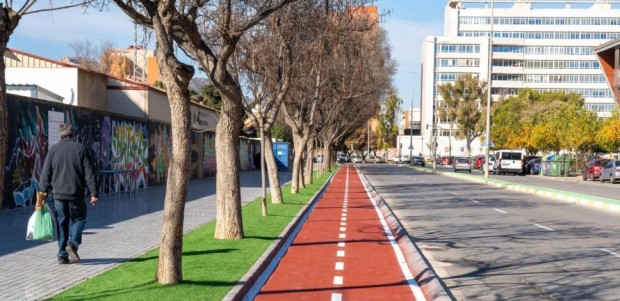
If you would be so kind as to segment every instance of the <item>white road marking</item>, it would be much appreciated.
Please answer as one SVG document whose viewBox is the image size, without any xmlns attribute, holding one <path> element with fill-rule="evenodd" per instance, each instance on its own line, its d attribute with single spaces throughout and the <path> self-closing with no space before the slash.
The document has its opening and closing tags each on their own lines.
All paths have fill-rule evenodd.
<svg viewBox="0 0 620 301">
<path fill-rule="evenodd" d="M 345 242 L 338 242 L 338 245 L 336 246 L 341 247 L 345 247 Z"/>
<path fill-rule="evenodd" d="M 346 212 L 349 211 L 345 208 L 343 208 L 342 212 Z"/>
<path fill-rule="evenodd" d="M 343 232 L 347 231 L 346 230 L 346 228 L 344 227 L 340 227 L 340 231 Z"/>
<path fill-rule="evenodd" d="M 338 250 L 337 253 L 337 257 L 344 257 L 345 255 L 345 251 L 343 250 Z"/>
<path fill-rule="evenodd" d="M 452 192 L 450 193 L 453 195 L 458 195 L 458 193 Z"/>
<path fill-rule="evenodd" d="M 380 221 L 384 231 L 393 249 L 402 272 L 409 285 L 410 289 L 414 296 L 415 300 L 426 301 L 424 294 L 415 279 L 412 273 L 407 264 L 407 262 L 386 221 L 380 209 L 378 208 L 377 203 L 371 196 L 367 186 L 363 185 L 368 197 L 373 205 L 376 213 Z"/>
<path fill-rule="evenodd" d="M 341 276 L 335 276 L 333 282 L 334 285 L 343 285 L 343 277 Z"/>
<path fill-rule="evenodd" d="M 481 203 L 479 201 L 472 199 L 468 199 L 471 201 L 475 203 Z"/>
<path fill-rule="evenodd" d="M 538 224 L 534 223 L 534 225 L 543 229 L 550 231 L 554 231 L 554 230 L 548 227 Z"/>
<path fill-rule="evenodd" d="M 342 301 L 342 294 L 338 293 L 332 293 L 331 300 L 332 301 Z"/>
<path fill-rule="evenodd" d="M 600 250 L 616 257 L 619 257 L 620 259 L 620 254 L 617 253 L 607 249 L 598 249 Z"/>
<path fill-rule="evenodd" d="M 344 262 L 336 262 L 335 269 L 335 270 L 339 270 L 340 271 L 344 270 Z"/>
<path fill-rule="evenodd" d="M 343 239 L 346 238 L 346 234 L 341 233 L 340 235 L 339 233 L 339 238 Z"/>
<path fill-rule="evenodd" d="M 495 210 L 501 213 L 506 214 L 508 213 L 504 211 L 496 208 L 492 208 Z"/>
<path fill-rule="evenodd" d="M 342 226 L 346 226 L 346 222 L 341 222 L 340 225 Z"/>
<path fill-rule="evenodd" d="M 443 191 L 443 189 L 442 188 L 438 188 L 438 190 Z"/>
<path fill-rule="evenodd" d="M 347 220 L 346 217 L 342 217 L 341 220 L 342 221 L 346 221 Z"/>
<path fill-rule="evenodd" d="M 347 213 L 342 213 L 342 217 L 347 217 Z"/>
</svg>

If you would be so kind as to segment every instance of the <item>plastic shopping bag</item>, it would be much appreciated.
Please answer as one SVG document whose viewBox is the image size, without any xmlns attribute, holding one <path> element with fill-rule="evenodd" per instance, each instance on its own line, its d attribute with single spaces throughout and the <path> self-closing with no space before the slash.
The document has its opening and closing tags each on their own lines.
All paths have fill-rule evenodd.
<svg viewBox="0 0 620 301">
<path fill-rule="evenodd" d="M 30 218 L 28 223 L 26 240 L 52 240 L 54 233 L 52 215 L 44 203 L 47 196 L 47 194 L 43 192 L 37 192 L 37 200 L 34 213 Z"/>
</svg>

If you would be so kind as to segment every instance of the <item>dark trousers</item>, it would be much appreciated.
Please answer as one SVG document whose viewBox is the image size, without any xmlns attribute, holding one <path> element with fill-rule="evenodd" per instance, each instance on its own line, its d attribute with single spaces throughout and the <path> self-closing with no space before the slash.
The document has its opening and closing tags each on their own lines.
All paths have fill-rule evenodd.
<svg viewBox="0 0 620 301">
<path fill-rule="evenodd" d="M 68 243 L 72 244 L 77 249 L 82 241 L 82 235 L 86 221 L 87 209 L 86 204 L 84 200 L 60 200 L 54 199 L 54 204 L 57 222 L 58 246 L 58 257 L 67 257 L 68 255 L 65 249 Z"/>
</svg>

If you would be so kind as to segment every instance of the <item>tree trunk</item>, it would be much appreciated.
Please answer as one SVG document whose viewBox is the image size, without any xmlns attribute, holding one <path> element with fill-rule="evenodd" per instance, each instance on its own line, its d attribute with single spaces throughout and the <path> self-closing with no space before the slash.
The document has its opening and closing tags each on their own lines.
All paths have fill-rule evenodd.
<svg viewBox="0 0 620 301">
<path fill-rule="evenodd" d="M 217 163 L 216 172 L 216 202 L 217 206 L 216 221 L 215 238 L 222 239 L 243 239 L 244 235 L 241 212 L 240 182 L 239 177 L 240 167 L 239 150 L 240 140 L 239 135 L 242 126 L 241 115 L 240 113 L 243 109 L 240 90 L 233 82 L 227 81 L 225 89 L 228 93 L 222 93 L 222 104 L 220 118 L 217 125 L 215 142 Z"/>
<path fill-rule="evenodd" d="M 313 171 L 314 161 L 313 163 L 315 152 L 313 140 L 314 139 L 309 139 L 307 143 L 306 150 L 307 148 L 307 158 L 304 177 L 304 185 L 308 185 L 312 184 L 313 180 L 312 173 L 313 175 Z"/>
<path fill-rule="evenodd" d="M 194 74 L 194 68 L 179 62 L 175 55 L 172 42 L 166 38 L 171 27 L 170 8 L 159 4 L 156 14 L 152 17 L 158 51 L 157 58 L 160 70 L 166 89 L 171 111 L 172 151 L 168 171 L 164 209 L 164 219 L 162 229 L 158 264 L 156 276 L 156 281 L 162 284 L 176 284 L 183 280 L 182 275 L 182 255 L 184 212 L 190 175 L 191 159 L 190 139 L 191 135 L 189 83 Z"/>
<path fill-rule="evenodd" d="M 268 172 L 269 183 L 270 187 L 271 199 L 272 204 L 279 204 L 283 203 L 283 199 L 281 190 L 280 185 L 280 181 L 277 166 L 273 152 L 273 148 L 271 132 L 269 129 L 265 133 L 265 157 L 266 165 Z"/>
<path fill-rule="evenodd" d="M 300 179 L 301 177 L 301 163 L 305 146 L 305 142 L 302 136 L 293 134 L 294 147 L 295 153 L 293 163 L 292 177 L 291 188 L 291 193 L 295 194 L 299 192 L 300 185 L 303 183 Z"/>
<path fill-rule="evenodd" d="M 0 53 L 2 57 L 0 60 L 0 167 L 0 187 L 5 187 L 6 175 L 5 166 L 6 168 L 6 158 L 8 151 L 8 110 L 6 92 L 6 67 L 4 59 L 9 39 L 14 30 L 17 26 L 21 18 L 22 17 L 9 7 L 4 7 L 0 4 Z M 2 210 L 5 189 L 0 189 L 0 212 Z"/>
<path fill-rule="evenodd" d="M 323 145 L 323 152 L 325 156 L 323 164 L 323 170 L 332 172 L 331 171 L 331 167 L 333 164 L 333 152 L 331 148 L 331 145 L 332 141 L 328 140 L 322 141 Z"/>
</svg>

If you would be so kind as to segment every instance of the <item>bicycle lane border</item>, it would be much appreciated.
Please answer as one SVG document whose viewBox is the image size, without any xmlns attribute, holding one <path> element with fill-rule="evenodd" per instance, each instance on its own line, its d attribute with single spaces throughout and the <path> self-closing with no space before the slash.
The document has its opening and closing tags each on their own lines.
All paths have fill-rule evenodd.
<svg viewBox="0 0 620 301">
<path fill-rule="evenodd" d="M 293 297 L 297 300 L 310 296 L 315 301 L 318 295 L 322 300 L 339 300 L 351 298 L 355 300 L 372 298 L 375 293 L 379 299 L 385 299 L 386 295 L 402 297 L 405 291 L 407 300 L 412 299 L 414 294 L 411 283 L 416 280 L 406 278 L 399 266 L 404 260 L 397 260 L 394 251 L 399 249 L 401 239 L 409 236 L 400 234 L 398 246 L 394 238 L 390 244 L 386 232 L 387 223 L 380 221 L 385 213 L 384 209 L 372 204 L 374 200 L 365 180 L 354 167 L 349 166 L 338 170 L 322 197 L 314 206 L 312 210 L 306 213 L 309 217 L 303 225 L 291 247 L 283 246 L 281 251 L 286 251 L 285 257 L 273 259 L 271 266 L 278 265 L 277 269 L 269 277 L 262 286 L 259 280 L 243 300 L 252 300 L 258 291 L 255 287 L 263 287 L 263 293 L 258 295 L 259 299 L 271 300 L 276 299 L 285 300 Z M 385 275 L 385 257 L 391 257 L 391 262 L 387 268 L 387 273 L 396 271 L 397 277 Z M 370 256 L 364 248 L 380 250 L 379 255 Z M 343 177 L 353 176 L 353 181 L 345 182 L 344 192 L 341 185 Z M 303 270 L 299 267 L 303 261 L 316 269 Z M 381 283 L 373 275 L 384 275 L 383 279 L 389 279 L 387 283 Z M 368 242 L 363 240 L 378 240 L 381 236 L 380 241 Z M 417 300 L 425 300 L 423 295 Z"/>
</svg>

